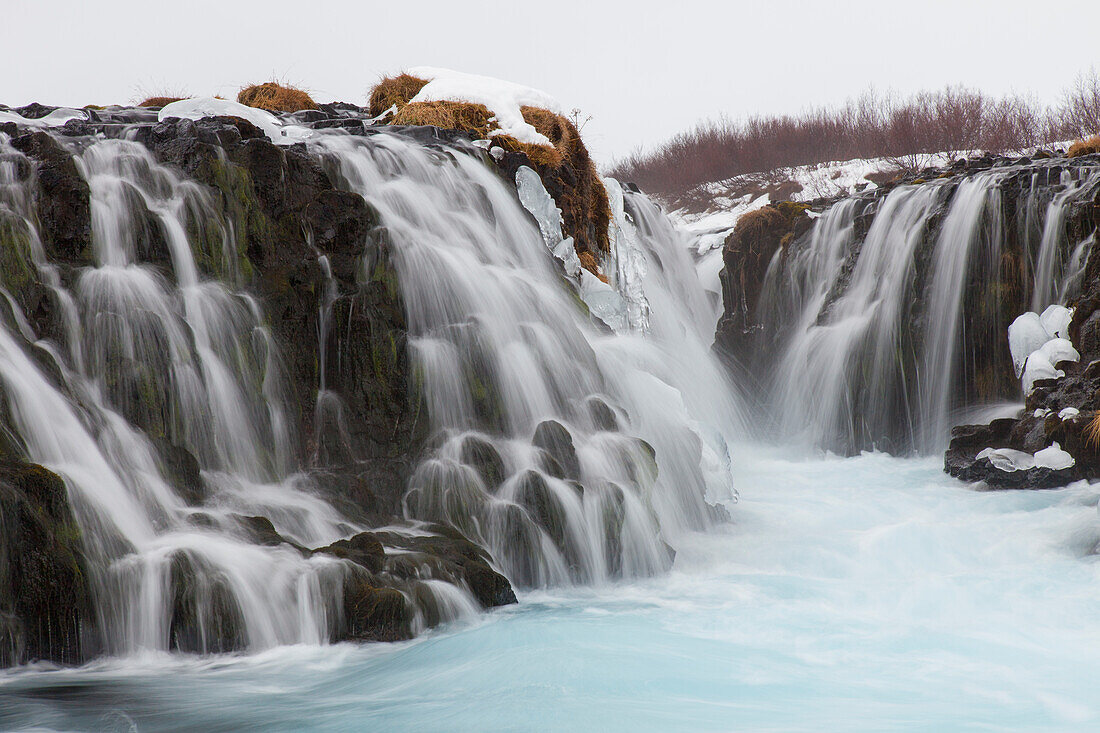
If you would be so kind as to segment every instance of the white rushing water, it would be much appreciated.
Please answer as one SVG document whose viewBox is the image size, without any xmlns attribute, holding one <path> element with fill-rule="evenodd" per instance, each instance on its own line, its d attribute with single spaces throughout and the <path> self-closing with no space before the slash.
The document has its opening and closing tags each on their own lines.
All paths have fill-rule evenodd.
<svg viewBox="0 0 1100 733">
<path fill-rule="evenodd" d="M 1067 242 L 1065 220 L 1071 206 L 1086 202 L 1100 184 L 1100 167 L 1084 165 L 1050 173 L 1007 166 L 963 177 L 899 186 L 877 200 L 847 199 L 831 207 L 816 221 L 810 234 L 772 261 L 758 307 L 765 333 L 778 334 L 775 361 L 766 365 L 767 394 L 759 400 L 766 418 L 776 421 L 779 439 L 797 438 L 806 444 L 847 452 L 874 447 L 902 454 L 943 452 L 951 428 L 966 413 L 983 405 L 959 386 L 979 381 L 972 372 L 1006 354 L 1002 335 L 1013 317 L 1026 309 L 1041 311 L 1051 304 L 1067 302 L 1077 290 L 1093 235 Z M 985 403 L 1007 402 L 1020 396 L 986 387 Z M 1002 189 L 1011 182 L 1021 187 L 1007 207 Z M 968 333 L 965 309 L 980 309 L 980 315 L 970 314 Z M 988 283 L 985 295 L 971 285 L 976 282 Z M 865 234 L 855 224 L 870 217 Z M 1017 310 L 1004 314 L 1007 303 Z"/>
<path fill-rule="evenodd" d="M 622 213 L 622 193 L 617 194 L 614 271 L 619 293 L 573 263 L 574 282 L 562 276 L 551 250 L 572 263 L 571 242 L 563 250 L 560 224 L 545 206 L 546 192 L 530 191 L 531 201 L 542 200 L 544 215 L 536 228 L 510 188 L 475 156 L 437 151 L 395 135 L 381 134 L 367 138 L 331 135 L 315 141 L 337 177 L 378 209 L 390 240 L 409 323 L 412 348 L 439 448 L 417 469 L 406 504 L 411 517 L 447 521 L 487 546 L 508 577 L 520 587 L 602 582 L 611 578 L 649 575 L 666 570 L 678 535 L 710 525 L 707 504 L 733 496 L 725 441 L 740 425 L 737 403 L 709 351 L 702 303 L 686 247 L 638 232 Z M 572 287 L 611 325 L 611 330 L 579 308 Z M 655 208 L 636 214 L 649 227 L 663 218 Z M 640 282 L 643 267 L 653 275 Z"/>
<path fill-rule="evenodd" d="M 338 632 L 343 579 L 353 568 L 336 558 L 258 542 L 250 515 L 266 517 L 285 538 L 306 547 L 319 547 L 360 530 L 315 496 L 308 477 L 296 475 L 282 366 L 260 303 L 243 290 L 244 270 L 233 231 L 208 189 L 159 164 L 141 144 L 125 140 L 58 141 L 69 150 L 90 191 L 92 261 L 62 278 L 40 243 L 32 197 L 34 166 L 2 138 L 4 224 L 25 265 L 61 305 L 61 343 L 39 339 L 11 296 L 8 329 L 0 332 L 0 367 L 9 427 L 28 458 L 57 472 L 65 480 L 88 550 L 103 651 L 124 657 L 175 649 L 202 653 L 300 643 L 323 644 Z M 379 210 L 399 272 L 420 388 L 430 411 L 436 448 L 416 470 L 406 504 L 411 520 L 446 520 L 489 549 L 511 581 L 521 587 L 604 582 L 665 572 L 678 536 L 709 526 L 717 515 L 711 505 L 734 496 L 726 443 L 738 424 L 737 402 L 708 349 L 708 336 L 695 294 L 694 271 L 685 248 L 633 229 L 617 192 L 612 267 L 619 291 L 598 281 L 598 297 L 635 303 L 616 333 L 586 313 L 572 287 L 586 297 L 594 286 L 564 279 L 543 237 L 508 185 L 475 155 L 428 148 L 388 133 L 367 140 L 334 133 L 317 135 L 315 149 L 341 178 Z M 404 594 L 421 629 L 426 619 L 447 621 L 478 610 L 467 589 L 434 578 L 425 566 Z M 184 497 L 167 459 L 175 445 L 191 452 L 202 471 Z M 318 305 L 318 349 L 324 359 L 335 285 L 329 276 Z M 341 405 L 322 379 L 317 386 L 318 424 Z M 672 231 L 652 206 L 638 220 Z M 663 311 L 650 322 L 647 297 Z M 376 254 L 368 249 L 362 266 L 369 272 Z"/>
</svg>

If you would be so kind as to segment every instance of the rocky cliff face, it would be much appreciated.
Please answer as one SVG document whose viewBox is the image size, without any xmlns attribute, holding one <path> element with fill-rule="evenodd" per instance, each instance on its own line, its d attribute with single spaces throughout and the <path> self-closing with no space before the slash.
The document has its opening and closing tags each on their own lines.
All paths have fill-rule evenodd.
<svg viewBox="0 0 1100 733">
<path fill-rule="evenodd" d="M 1093 240 L 1079 290 L 1066 304 L 1074 310 L 1068 336 L 1081 357 L 1078 361 L 1062 361 L 1055 365 L 1066 376 L 1056 379 L 1039 379 L 1026 396 L 1023 409 L 1016 416 L 994 420 L 987 424 L 957 426 L 952 431 L 952 438 L 945 455 L 945 471 L 955 477 L 993 489 L 1053 489 L 1076 480 L 1100 478 L 1100 258 L 1095 241 L 1100 222 L 1100 190 L 1074 209 L 1066 219 L 1067 228 L 1085 240 L 1091 235 Z M 1004 465 L 998 467 L 990 457 L 977 457 L 987 448 L 1015 450 L 1032 455 L 1056 444 L 1073 457 L 1073 465 L 1067 468 L 1036 466 L 1007 469 Z M 1011 375 L 1011 365 L 1002 368 Z"/>
<path fill-rule="evenodd" d="M 198 186 L 236 236 L 236 250 L 224 250 L 222 233 L 198 230 L 187 232 L 200 271 L 253 294 L 278 351 L 274 356 L 289 394 L 290 468 L 304 472 L 308 491 L 321 494 L 358 526 L 382 527 L 321 548 L 303 547 L 280 535 L 265 516 L 238 516 L 239 528 L 261 545 L 285 545 L 304 557 L 335 556 L 352 568 L 343 583 L 341 608 L 333 610 L 332 639 L 393 640 L 406 638 L 439 620 L 414 602 L 419 580 L 428 577 L 465 587 L 484 608 L 516 602 L 508 581 L 493 569 L 489 555 L 450 526 L 428 524 L 409 534 L 400 502 L 409 476 L 428 439 L 427 423 L 408 357 L 405 315 L 383 225 L 362 196 L 337 188 L 323 163 L 301 145 L 277 146 L 249 121 L 231 117 L 158 122 L 149 110 L 91 111 L 91 119 L 48 132 L 10 123 L 0 124 L 1 166 L 9 166 L 12 190 L 30 191 L 33 225 L 55 283 L 42 281 L 26 231 L 15 218 L 0 216 L 0 250 L 5 288 L 15 302 L 3 304 L 5 323 L 28 320 L 22 346 L 47 374 L 59 375 L 50 348 L 65 341 L 65 313 L 57 293 L 75 288 L 83 269 L 93 264 L 90 189 L 74 153 L 97 136 L 138 141 L 161 162 Z M 76 664 L 102 650 L 88 573 L 88 554 L 60 477 L 30 463 L 0 392 L 0 612 L 0 666 L 41 660 Z M 150 387 L 149 364 L 118 363 L 105 386 L 113 403 L 154 444 L 163 471 L 179 495 L 198 508 L 207 497 L 201 457 L 180 430 L 167 398 Z M 170 623 L 171 647 L 187 651 L 225 651 L 240 647 L 242 635 L 233 609 L 201 597 L 191 561 L 182 555 L 171 571 L 177 599 Z M 155 216 L 135 216 L 137 257 L 169 282 L 176 278 L 166 232 Z M 322 110 L 298 113 L 297 122 L 318 127 L 347 127 L 365 135 L 358 108 L 326 105 Z M 33 119 L 51 111 L 38 106 L 18 111 Z M 411 130 L 411 135 L 440 136 L 440 131 Z"/>
<path fill-rule="evenodd" d="M 969 407 L 1021 400 L 1019 381 L 1015 378 L 1005 330 L 1018 314 L 1054 303 L 1079 303 L 1074 323 L 1079 330 L 1093 310 L 1089 296 L 1097 273 L 1094 254 L 1100 197 L 1100 161 L 1094 156 L 1068 158 L 1045 155 L 1034 159 L 974 158 L 945 169 L 928 169 L 847 199 L 815 202 L 808 212 L 787 216 L 775 206 L 745 216 L 726 242 L 722 278 L 725 305 L 714 346 L 737 371 L 758 383 L 762 412 L 786 431 L 805 431 L 816 444 L 844 453 L 873 448 L 901 453 L 940 451 L 954 414 Z M 1027 402 L 1060 402 L 1041 398 L 1053 385 L 1039 389 Z M 1074 370 L 1059 390 L 1072 389 Z M 1003 437 L 993 443 L 1023 443 Z"/>
</svg>

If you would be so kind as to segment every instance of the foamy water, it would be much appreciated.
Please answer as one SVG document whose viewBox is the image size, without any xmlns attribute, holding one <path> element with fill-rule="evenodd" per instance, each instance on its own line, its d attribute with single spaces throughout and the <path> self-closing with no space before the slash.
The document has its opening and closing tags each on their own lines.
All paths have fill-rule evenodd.
<svg viewBox="0 0 1100 733">
<path fill-rule="evenodd" d="M 377 730 L 412 731 L 548 730 L 1085 730 L 1096 726 L 1100 708 L 1091 673 L 1100 660 L 1100 567 L 1090 552 L 1099 537 L 1096 488 L 1082 484 L 1055 492 L 977 493 L 943 475 L 936 459 L 900 459 L 878 454 L 849 458 L 796 458 L 760 447 L 738 451 L 742 490 L 734 524 L 710 533 L 685 536 L 670 575 L 631 583 L 524 595 L 519 605 L 405 644 L 324 647 L 290 646 L 252 657 L 153 657 L 45 673 L 9 672 L 0 678 L 0 727 L 11 730 L 39 726 L 56 730 Z"/>
</svg>

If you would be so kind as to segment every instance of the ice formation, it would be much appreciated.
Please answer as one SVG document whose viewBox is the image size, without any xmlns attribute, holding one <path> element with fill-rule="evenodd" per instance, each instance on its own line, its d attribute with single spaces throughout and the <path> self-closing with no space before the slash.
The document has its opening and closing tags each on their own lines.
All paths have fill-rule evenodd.
<svg viewBox="0 0 1100 733">
<path fill-rule="evenodd" d="M 1036 468 L 1048 468 L 1054 470 L 1062 470 L 1070 468 L 1075 465 L 1075 460 L 1069 453 L 1063 450 L 1058 442 L 1053 442 L 1051 446 L 1036 452 L 1034 455 L 1034 464 Z"/>
<path fill-rule="evenodd" d="M 1040 349 L 1050 337 L 1042 324 L 1039 316 L 1031 311 L 1018 316 L 1009 327 L 1008 332 L 1010 350 L 1017 378 L 1023 373 L 1025 362 L 1031 353 Z"/>
<path fill-rule="evenodd" d="M 992 448 L 986 448 L 977 454 L 977 459 L 986 458 L 997 468 L 1003 471 L 1010 472 L 1029 469 L 1035 467 L 1035 457 L 1025 452 L 1007 448 L 996 449 Z"/>
<path fill-rule="evenodd" d="M 1053 442 L 1051 446 L 1038 451 L 1034 455 L 1018 450 L 1006 448 L 986 448 L 977 454 L 978 459 L 987 458 L 997 469 L 1008 472 L 1038 468 L 1046 468 L 1054 470 L 1064 470 L 1075 466 L 1075 460 L 1069 453 L 1063 450 L 1058 442 Z"/>
<path fill-rule="evenodd" d="M 1073 315 L 1073 311 L 1063 306 L 1055 304 L 1047 307 L 1039 317 L 1041 323 L 1046 332 L 1052 337 L 1068 338 L 1068 328 Z"/>
<path fill-rule="evenodd" d="M 1015 319 L 1008 329 L 1010 351 L 1017 377 L 1021 377 L 1023 390 L 1026 395 L 1038 380 L 1060 378 L 1066 374 L 1055 367 L 1061 362 L 1078 361 L 1081 357 L 1068 338 L 1068 327 L 1073 315 L 1072 310 L 1059 305 L 1051 305 L 1041 315 L 1031 312 L 1024 313 Z"/>
<path fill-rule="evenodd" d="M 627 327 L 626 304 L 618 292 L 583 268 L 576 253 L 573 237 L 563 237 L 561 212 L 543 185 L 537 173 L 527 166 L 521 166 L 516 173 L 517 190 L 521 204 L 535 219 L 546 245 L 562 264 L 566 274 L 574 280 L 581 298 L 591 313 L 617 333 Z"/>
</svg>

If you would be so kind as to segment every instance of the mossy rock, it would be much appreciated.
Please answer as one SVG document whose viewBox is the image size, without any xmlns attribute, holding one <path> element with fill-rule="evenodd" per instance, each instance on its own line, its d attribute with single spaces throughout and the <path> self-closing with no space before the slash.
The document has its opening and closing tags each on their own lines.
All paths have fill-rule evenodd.
<svg viewBox="0 0 1100 733">
<path fill-rule="evenodd" d="M 65 485 L 59 476 L 38 465 L 4 459 L 0 461 L 0 583 L 0 667 L 40 660 L 69 664 L 82 663 L 96 653 L 100 645 L 82 536 L 71 510 Z"/>
</svg>

